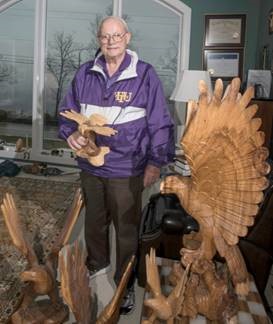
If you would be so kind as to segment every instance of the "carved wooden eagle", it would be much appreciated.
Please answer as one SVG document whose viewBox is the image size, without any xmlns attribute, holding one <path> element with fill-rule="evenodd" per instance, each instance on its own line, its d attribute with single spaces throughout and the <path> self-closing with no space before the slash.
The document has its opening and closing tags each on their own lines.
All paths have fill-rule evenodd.
<svg viewBox="0 0 273 324">
<path fill-rule="evenodd" d="M 174 319 L 179 313 L 182 302 L 183 303 L 186 286 L 187 278 L 190 267 L 189 264 L 184 272 L 185 273 L 179 273 L 179 277 L 176 285 L 169 295 L 167 297 L 162 294 L 161 284 L 160 277 L 156 260 L 155 250 L 152 247 L 150 250 L 150 255 L 146 254 L 146 261 L 147 283 L 150 290 L 153 296 L 152 298 L 144 300 L 144 305 L 152 309 L 151 313 L 147 319 L 142 320 L 141 324 L 152 324 L 157 318 L 162 320 L 166 320 L 168 324 L 174 324 Z"/>
<path fill-rule="evenodd" d="M 81 135 L 87 138 L 88 142 L 86 146 L 76 151 L 76 155 L 80 157 L 88 159 L 91 164 L 95 166 L 102 166 L 104 163 L 104 156 L 110 152 L 109 147 L 103 146 L 100 147 L 96 145 L 95 140 L 96 134 L 108 136 L 116 135 L 117 131 L 110 127 L 104 125 L 108 123 L 105 117 L 99 114 L 93 114 L 87 117 L 73 110 L 67 110 L 59 114 L 63 116 L 78 123 L 78 129 Z"/>
<path fill-rule="evenodd" d="M 6 192 L 1 206 L 1 210 L 9 233 L 14 246 L 24 255 L 28 262 L 28 269 L 24 271 L 20 274 L 21 281 L 29 284 L 24 286 L 23 299 L 18 309 L 11 317 L 11 323 L 44 323 L 55 322 L 62 323 L 66 318 L 69 310 L 64 306 L 60 298 L 58 290 L 58 286 L 56 278 L 57 274 L 57 267 L 58 254 L 63 245 L 67 243 L 74 225 L 82 207 L 83 203 L 81 192 L 78 189 L 75 193 L 73 202 L 71 208 L 66 214 L 65 220 L 60 229 L 56 217 L 50 212 L 44 212 L 41 208 L 37 208 L 38 216 L 35 217 L 47 218 L 47 223 L 35 235 L 39 236 L 41 242 L 34 247 L 34 243 L 30 239 L 33 233 L 28 232 L 19 212 L 12 194 Z M 49 299 L 36 302 L 35 297 L 48 295 Z M 33 232 L 34 224 L 29 224 Z"/>
<path fill-rule="evenodd" d="M 191 270 L 200 269 L 202 262 L 212 260 L 217 251 L 226 261 L 237 293 L 247 295 L 249 286 L 247 270 L 242 256 L 237 245 L 239 238 L 247 235 L 248 227 L 252 225 L 259 208 L 259 204 L 263 199 L 263 191 L 269 185 L 265 175 L 269 173 L 270 168 L 266 160 L 268 156 L 268 149 L 263 147 L 265 134 L 260 130 L 261 120 L 255 117 L 258 108 L 256 104 L 248 106 L 253 95 L 253 88 L 248 88 L 242 96 L 239 94 L 240 80 L 236 77 L 231 83 L 227 95 L 223 98 L 223 84 L 221 80 L 217 80 L 212 98 L 209 98 L 208 90 L 204 82 L 200 82 L 200 96 L 198 106 L 193 113 L 181 141 L 181 145 L 191 170 L 191 177 L 185 177 L 177 175 L 167 177 L 161 184 L 161 192 L 166 193 L 176 193 L 184 209 L 198 221 L 200 228 L 201 246 L 196 250 L 183 250 L 184 264 L 191 263 Z"/>
</svg>

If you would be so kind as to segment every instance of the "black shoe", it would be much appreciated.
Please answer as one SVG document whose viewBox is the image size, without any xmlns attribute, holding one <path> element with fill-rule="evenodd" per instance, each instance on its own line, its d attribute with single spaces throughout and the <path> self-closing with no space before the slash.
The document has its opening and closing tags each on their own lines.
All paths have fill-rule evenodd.
<svg viewBox="0 0 273 324">
<path fill-rule="evenodd" d="M 120 312 L 119 310 L 120 315 L 128 315 L 134 311 L 135 307 L 135 296 L 134 287 L 130 287 L 126 292 L 125 297 L 124 295 L 120 308 Z"/>
</svg>

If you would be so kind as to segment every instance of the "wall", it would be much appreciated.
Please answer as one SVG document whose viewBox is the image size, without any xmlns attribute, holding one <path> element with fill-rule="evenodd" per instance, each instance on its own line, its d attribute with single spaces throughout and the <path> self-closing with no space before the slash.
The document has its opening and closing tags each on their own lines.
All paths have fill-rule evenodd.
<svg viewBox="0 0 273 324">
<path fill-rule="evenodd" d="M 266 68 L 270 68 L 273 72 L 273 34 L 269 34 L 268 29 L 268 19 L 270 10 L 273 9 L 273 1 L 271 0 L 261 0 L 260 22 L 259 27 L 259 34 L 257 46 L 257 62 L 261 61 L 262 50 L 264 46 L 268 46 L 268 53 L 269 55 Z"/>
<path fill-rule="evenodd" d="M 258 37 L 261 43 L 264 36 L 264 42 L 268 40 L 265 34 L 262 38 L 259 31 L 265 33 L 264 29 L 263 22 L 260 23 L 260 16 L 264 16 L 264 12 L 268 12 L 269 2 L 272 6 L 272 0 L 201 0 L 184 0 L 182 1 L 192 9 L 192 16 L 190 57 L 189 68 L 192 69 L 202 69 L 202 54 L 204 31 L 205 24 L 204 19 L 205 14 L 247 14 L 246 24 L 245 45 L 244 70 L 244 76 L 249 68 L 257 68 L 257 57 L 258 59 L 257 49 L 262 46 L 258 44 Z M 273 39 L 273 35 L 269 35 L 271 39 Z"/>
</svg>

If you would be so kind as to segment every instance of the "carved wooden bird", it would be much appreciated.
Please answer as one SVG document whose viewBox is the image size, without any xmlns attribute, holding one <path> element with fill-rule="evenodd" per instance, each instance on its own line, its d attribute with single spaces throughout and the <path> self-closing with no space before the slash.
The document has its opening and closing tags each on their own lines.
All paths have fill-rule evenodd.
<svg viewBox="0 0 273 324">
<path fill-rule="evenodd" d="M 161 192 L 166 193 L 176 193 L 184 209 L 198 221 L 200 227 L 201 245 L 197 250 L 183 250 L 184 264 L 192 263 L 192 269 L 198 269 L 200 260 L 211 260 L 218 251 L 221 256 L 225 258 L 237 293 L 247 295 L 249 287 L 247 270 L 242 256 L 237 245 L 239 238 L 246 235 L 249 226 L 253 225 L 255 216 L 258 211 L 258 205 L 263 199 L 263 190 L 269 185 L 265 175 L 269 172 L 270 168 L 266 160 L 269 151 L 263 146 L 264 140 L 264 133 L 259 130 L 262 120 L 254 117 L 258 107 L 254 105 L 248 106 L 253 95 L 253 88 L 248 88 L 241 97 L 239 93 L 240 80 L 236 77 L 232 81 L 226 97 L 222 100 L 223 84 L 221 80 L 216 81 L 213 97 L 209 99 L 208 91 L 204 82 L 200 82 L 200 96 L 198 105 L 191 117 L 189 123 L 181 140 L 181 145 L 191 170 L 191 177 L 184 177 L 177 175 L 168 177 L 161 183 Z"/>
<path fill-rule="evenodd" d="M 73 227 L 76 221 L 82 206 L 83 202 L 79 189 L 75 194 L 71 208 L 66 216 L 64 225 L 61 230 L 54 228 L 54 215 L 48 215 L 48 226 L 52 223 L 51 233 L 45 232 L 46 236 L 40 246 L 40 249 L 43 249 L 43 257 L 37 255 L 32 244 L 30 243 L 29 238 L 16 206 L 12 195 L 8 193 L 5 195 L 1 207 L 5 222 L 12 241 L 15 246 L 26 258 L 28 262 L 28 269 L 20 274 L 20 278 L 23 282 L 27 282 L 31 285 L 27 285 L 24 292 L 24 298 L 20 307 L 12 316 L 12 323 L 24 323 L 33 319 L 25 316 L 32 316 L 31 312 L 26 311 L 33 302 L 37 296 L 44 295 L 48 295 L 50 299 L 49 309 L 51 309 L 51 313 L 41 314 L 41 318 L 37 318 L 37 312 L 35 315 L 37 322 L 43 323 L 46 319 L 50 321 L 51 314 L 61 322 L 67 315 L 67 309 L 63 307 L 59 296 L 56 278 L 57 269 L 56 266 L 59 251 L 69 238 Z M 43 229 L 40 229 L 42 235 L 43 237 Z M 37 305 L 37 310 L 40 308 Z M 46 215 L 39 215 L 43 217 Z"/>
<path fill-rule="evenodd" d="M 88 271 L 85 265 L 85 253 L 82 246 L 76 241 L 73 245 L 66 245 L 62 250 L 59 259 L 59 267 L 61 279 L 61 287 L 62 295 L 66 303 L 68 304 L 74 315 L 78 324 L 87 324 L 91 323 L 91 294 L 89 286 L 89 282 Z M 95 324 L 117 324 L 119 317 L 119 310 L 133 267 L 135 260 L 134 254 L 130 259 L 112 299 L 101 312 L 96 320 L 92 320 Z"/>
<path fill-rule="evenodd" d="M 175 287 L 172 291 L 167 297 L 162 293 L 161 289 L 160 278 L 157 264 L 156 263 L 156 259 L 155 250 L 151 247 L 150 255 L 146 254 L 146 261 L 147 283 L 151 292 L 153 296 L 152 298 L 143 300 L 145 305 L 152 309 L 152 313 L 147 320 L 143 320 L 141 324 L 152 324 L 157 318 L 163 320 L 167 320 L 167 324 L 172 324 L 175 318 L 179 312 L 183 302 L 184 294 L 186 286 L 187 278 L 190 267 L 189 264 L 186 269 L 179 279 Z"/>
<path fill-rule="evenodd" d="M 116 135 L 117 131 L 110 127 L 104 125 L 108 123 L 105 117 L 99 114 L 93 114 L 87 117 L 73 110 L 67 110 L 59 114 L 63 116 L 78 123 L 78 129 L 81 135 L 88 139 L 88 144 L 81 149 L 76 151 L 76 153 L 79 157 L 86 158 L 92 165 L 96 166 L 100 166 L 104 164 L 104 156 L 111 151 L 108 147 L 104 146 L 98 147 L 95 142 L 95 138 L 96 134 L 107 136 Z"/>
</svg>

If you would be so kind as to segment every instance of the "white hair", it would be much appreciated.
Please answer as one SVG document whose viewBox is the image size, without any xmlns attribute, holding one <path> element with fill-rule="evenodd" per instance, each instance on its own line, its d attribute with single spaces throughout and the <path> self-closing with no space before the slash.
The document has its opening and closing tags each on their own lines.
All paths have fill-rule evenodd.
<svg viewBox="0 0 273 324">
<path fill-rule="evenodd" d="M 123 26 L 126 32 L 129 32 L 129 29 L 127 24 L 125 20 L 122 18 L 118 16 L 108 16 L 104 18 L 100 21 L 98 28 L 97 35 L 99 36 L 103 25 L 107 20 L 111 20 L 112 19 L 120 22 Z"/>
</svg>

